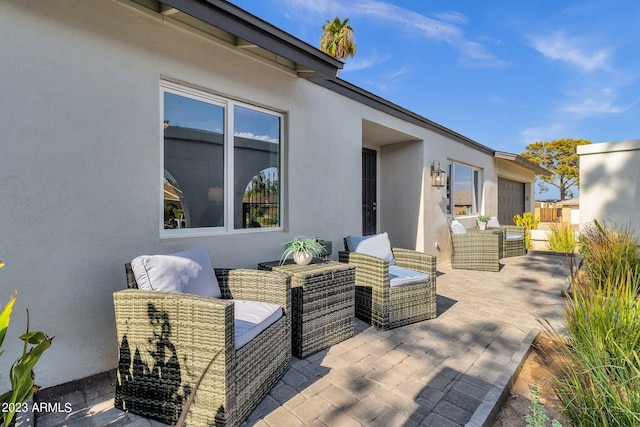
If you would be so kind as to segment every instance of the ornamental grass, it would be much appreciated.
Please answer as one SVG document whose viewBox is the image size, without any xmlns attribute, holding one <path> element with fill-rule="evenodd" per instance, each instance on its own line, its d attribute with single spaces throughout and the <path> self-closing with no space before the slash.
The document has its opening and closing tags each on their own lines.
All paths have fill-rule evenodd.
<svg viewBox="0 0 640 427">
<path fill-rule="evenodd" d="M 587 276 L 590 284 L 588 291 L 582 290 L 573 292 L 567 301 L 564 318 L 567 329 L 566 336 L 561 336 L 547 324 L 548 331 L 553 333 L 560 344 L 567 361 L 562 364 L 562 374 L 555 379 L 555 386 L 564 414 L 574 426 L 640 426 L 640 305 L 637 300 L 640 287 L 640 266 L 637 243 L 632 232 L 628 230 L 595 221 L 581 237 Z"/>
</svg>

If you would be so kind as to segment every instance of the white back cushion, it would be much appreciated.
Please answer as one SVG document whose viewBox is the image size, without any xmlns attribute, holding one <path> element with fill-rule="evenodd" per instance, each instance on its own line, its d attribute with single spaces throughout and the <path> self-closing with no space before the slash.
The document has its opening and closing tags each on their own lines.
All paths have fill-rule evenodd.
<svg viewBox="0 0 640 427">
<path fill-rule="evenodd" d="M 360 242 L 369 238 L 374 237 L 371 235 L 363 236 L 359 236 L 349 235 L 346 237 L 347 249 L 348 251 L 352 252 L 356 250 L 356 248 Z"/>
<path fill-rule="evenodd" d="M 183 251 L 166 255 L 141 255 L 130 262 L 139 289 L 146 290 L 155 290 L 169 292 L 178 292 L 210 297 L 221 298 L 221 293 L 218 282 L 211 264 L 208 252 L 205 246 L 199 246 Z"/>
<path fill-rule="evenodd" d="M 355 248 L 355 252 L 373 256 L 387 260 L 392 266 L 396 263 L 391 249 L 391 245 L 387 234 L 386 232 L 368 238 L 359 242 Z"/>
<path fill-rule="evenodd" d="M 490 219 L 487 223 L 487 227 L 490 228 L 500 228 L 500 225 L 498 221 L 497 217 L 494 216 L 490 218 Z"/>
<path fill-rule="evenodd" d="M 454 234 L 464 234 L 466 233 L 466 229 L 462 223 L 461 223 L 457 220 L 453 220 L 451 224 L 451 229 Z"/>
</svg>

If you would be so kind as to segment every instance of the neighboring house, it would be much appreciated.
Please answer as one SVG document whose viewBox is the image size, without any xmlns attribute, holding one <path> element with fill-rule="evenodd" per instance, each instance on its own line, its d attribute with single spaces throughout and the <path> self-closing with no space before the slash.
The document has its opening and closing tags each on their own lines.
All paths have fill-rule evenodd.
<svg viewBox="0 0 640 427">
<path fill-rule="evenodd" d="M 283 243 L 296 235 L 316 236 L 333 242 L 335 260 L 345 235 L 388 231 L 393 245 L 437 255 L 439 263 L 450 263 L 451 248 L 447 217 L 455 206 L 465 205 L 463 220 L 471 225 L 478 214 L 498 215 L 507 224 L 515 213 L 532 210 L 535 175 L 546 171 L 513 154 L 498 152 L 336 77 L 342 63 L 231 4 L 220 0 L 137 0 L 32 1 L 6 0 L 0 2 L 0 111 L 3 123 L 0 163 L 0 257 L 7 265 L 0 273 L 1 300 L 8 300 L 13 289 L 20 291 L 5 348 L 25 327 L 24 307 L 30 307 L 30 327 L 57 336 L 36 370 L 38 384 L 51 386 L 112 369 L 117 362 L 112 293 L 125 287 L 124 264 L 139 254 L 169 253 L 202 243 L 208 247 L 215 267 L 255 267 L 258 262 L 279 259 Z M 429 169 L 437 161 L 447 173 L 448 186 L 432 187 Z M 20 349 L 11 345 L 0 361 L 3 382 L 9 365 Z"/>
<path fill-rule="evenodd" d="M 582 226 L 595 220 L 605 220 L 620 226 L 629 227 L 640 233 L 640 157 L 640 139 L 615 142 L 601 143 L 579 146 L 577 151 L 580 158 L 580 219 Z"/>
</svg>

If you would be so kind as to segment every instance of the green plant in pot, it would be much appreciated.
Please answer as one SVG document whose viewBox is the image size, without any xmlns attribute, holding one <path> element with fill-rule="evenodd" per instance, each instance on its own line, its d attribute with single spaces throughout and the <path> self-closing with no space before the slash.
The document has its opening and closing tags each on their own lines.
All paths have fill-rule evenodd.
<svg viewBox="0 0 640 427">
<path fill-rule="evenodd" d="M 480 215 L 477 217 L 477 221 L 478 225 L 481 230 L 485 230 L 487 224 L 490 219 L 490 217 L 485 215 Z"/>
<path fill-rule="evenodd" d="M 316 239 L 303 236 L 297 236 L 283 244 L 285 248 L 281 257 L 281 263 L 282 265 L 289 256 L 293 256 L 294 262 L 300 265 L 304 265 L 309 264 L 314 257 L 323 255 L 325 253 L 325 249 Z"/>
<path fill-rule="evenodd" d="M 49 338 L 44 332 L 29 332 L 29 316 L 27 311 L 27 332 L 19 337 L 24 342 L 22 354 L 13 364 L 10 369 L 9 378 L 12 389 L 0 395 L 0 404 L 2 408 L 2 418 L 0 422 L 0 426 L 7 427 L 15 423 L 15 414 L 19 411 L 24 411 L 26 403 L 39 388 L 34 382 L 34 376 L 33 369 L 43 353 L 50 347 L 53 337 Z M 0 349 L 2 347 L 10 321 L 10 316 L 17 297 L 16 291 L 0 313 Z M 0 269 L 5 265 L 0 260 Z M 0 350 L 1 356 L 5 350 Z"/>
</svg>

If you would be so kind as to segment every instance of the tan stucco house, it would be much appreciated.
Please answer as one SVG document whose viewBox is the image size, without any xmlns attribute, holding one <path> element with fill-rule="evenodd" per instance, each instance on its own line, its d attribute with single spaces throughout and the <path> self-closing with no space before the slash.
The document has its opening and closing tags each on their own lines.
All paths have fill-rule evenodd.
<svg viewBox="0 0 640 427">
<path fill-rule="evenodd" d="M 248 267 L 281 257 L 282 243 L 299 234 L 333 241 L 334 259 L 345 235 L 388 231 L 392 244 L 438 255 L 438 263 L 450 263 L 451 246 L 447 218 L 455 206 L 461 220 L 473 224 L 478 214 L 497 215 L 506 224 L 515 213 L 533 210 L 536 167 L 519 156 L 492 149 L 338 78 L 343 64 L 298 39 L 223 0 L 67 0 L 45 1 L 3 0 L 0 5 L 0 114 L 3 119 L 0 162 L 0 257 L 7 265 L 0 273 L 3 302 L 17 288 L 19 295 L 8 343 L 25 327 L 24 308 L 30 307 L 31 326 L 56 336 L 53 346 L 37 366 L 37 381 L 45 388 L 115 368 L 117 356 L 112 294 L 125 286 L 124 264 L 140 254 L 169 253 L 200 244 L 206 245 L 215 267 Z M 435 163 L 448 173 L 446 186 L 432 186 L 431 170 Z M 8 372 L 8 364 L 21 349 L 9 346 L 0 363 L 0 372 Z"/>
</svg>

